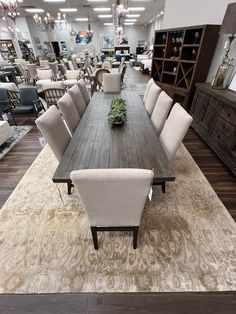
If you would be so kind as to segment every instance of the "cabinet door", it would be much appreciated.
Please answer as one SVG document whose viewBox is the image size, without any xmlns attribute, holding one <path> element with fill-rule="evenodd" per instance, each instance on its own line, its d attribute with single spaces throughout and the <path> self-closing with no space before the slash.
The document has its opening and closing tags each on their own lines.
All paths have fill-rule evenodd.
<svg viewBox="0 0 236 314">
<path fill-rule="evenodd" d="M 202 121 L 201 121 L 203 125 L 209 129 L 214 121 L 214 119 L 215 115 L 218 110 L 219 104 L 217 100 L 211 97 L 210 96 L 207 100 L 204 112 L 202 117 Z"/>
<path fill-rule="evenodd" d="M 191 113 L 198 122 L 201 122 L 203 118 L 207 102 L 208 102 L 208 96 L 202 93 L 197 89 L 195 94 L 192 106 Z"/>
</svg>

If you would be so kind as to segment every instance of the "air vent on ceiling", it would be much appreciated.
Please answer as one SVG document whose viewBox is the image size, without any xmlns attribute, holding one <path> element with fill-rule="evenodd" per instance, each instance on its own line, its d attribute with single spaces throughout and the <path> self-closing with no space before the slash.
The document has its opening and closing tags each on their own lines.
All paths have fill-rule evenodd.
<svg viewBox="0 0 236 314">
<path fill-rule="evenodd" d="M 82 7 L 85 8 L 91 8 L 91 5 L 87 4 L 83 4 Z"/>
</svg>

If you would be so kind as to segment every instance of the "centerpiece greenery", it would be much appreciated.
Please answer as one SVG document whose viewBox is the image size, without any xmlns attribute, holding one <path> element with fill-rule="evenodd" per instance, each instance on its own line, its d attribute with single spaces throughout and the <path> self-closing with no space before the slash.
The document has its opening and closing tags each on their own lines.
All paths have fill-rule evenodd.
<svg viewBox="0 0 236 314">
<path fill-rule="evenodd" d="M 111 128 L 112 128 L 115 126 L 120 126 L 124 124 L 126 120 L 126 102 L 124 99 L 120 98 L 114 98 L 112 101 L 111 105 L 111 109 L 108 115 L 108 123 Z"/>
</svg>

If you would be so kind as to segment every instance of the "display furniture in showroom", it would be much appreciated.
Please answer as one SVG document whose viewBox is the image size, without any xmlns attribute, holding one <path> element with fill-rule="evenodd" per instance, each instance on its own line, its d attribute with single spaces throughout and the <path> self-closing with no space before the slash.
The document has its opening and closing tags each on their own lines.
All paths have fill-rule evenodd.
<svg viewBox="0 0 236 314">
<path fill-rule="evenodd" d="M 191 114 L 193 118 L 192 128 L 196 131 L 233 173 L 236 176 L 236 93 L 229 90 L 224 90 L 214 89 L 207 83 L 198 83 L 196 86 L 196 91 L 191 108 Z"/>
<path fill-rule="evenodd" d="M 195 90 L 195 83 L 205 81 L 215 48 L 218 39 L 219 27 L 218 25 L 199 25 L 201 26 L 187 27 L 163 30 L 155 32 L 152 68 L 151 75 L 158 85 L 169 94 L 170 97 L 174 99 L 174 103 L 178 102 L 189 111 Z"/>
</svg>

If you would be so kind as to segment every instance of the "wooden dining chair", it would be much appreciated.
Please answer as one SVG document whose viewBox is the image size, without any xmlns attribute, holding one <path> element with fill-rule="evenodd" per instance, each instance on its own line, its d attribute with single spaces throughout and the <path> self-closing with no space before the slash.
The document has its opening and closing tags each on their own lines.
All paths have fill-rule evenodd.
<svg viewBox="0 0 236 314">
<path fill-rule="evenodd" d="M 166 91 L 162 91 L 159 96 L 151 116 L 151 121 L 156 131 L 158 136 L 159 136 L 162 130 L 167 117 L 171 108 L 173 101 L 165 92 Z"/>
<path fill-rule="evenodd" d="M 78 85 L 77 84 L 75 85 L 69 89 L 68 88 L 68 92 L 72 99 L 76 109 L 80 117 L 82 117 L 83 114 L 86 109 L 86 105 L 82 94 L 80 89 Z"/>
<path fill-rule="evenodd" d="M 69 93 L 66 93 L 62 98 L 58 100 L 57 104 L 67 125 L 72 136 L 80 120 L 80 116 L 73 102 L 73 100 Z"/>
<path fill-rule="evenodd" d="M 80 170 L 72 171 L 70 176 L 73 183 L 87 212 L 90 223 L 94 246 L 94 250 L 98 250 L 98 246 L 97 231 L 133 231 L 133 248 L 137 249 L 137 240 L 140 223 L 143 210 L 153 177 L 153 171 L 141 169 L 90 169 L 88 170 Z"/>
<path fill-rule="evenodd" d="M 158 98 L 161 92 L 161 88 L 157 85 L 154 83 L 155 84 L 151 84 L 144 104 L 147 111 L 150 116 L 151 116 L 152 113 Z"/>
<path fill-rule="evenodd" d="M 148 82 L 146 87 L 143 99 L 144 104 L 145 103 L 147 95 L 152 84 L 155 83 L 152 77 Z"/>
<path fill-rule="evenodd" d="M 42 115 L 38 118 L 35 122 L 38 128 L 42 134 L 58 161 L 60 161 L 71 139 L 71 136 L 62 118 L 58 109 L 53 105 Z M 67 183 L 68 194 L 71 194 L 72 183 Z"/>
<path fill-rule="evenodd" d="M 100 68 L 102 69 L 98 69 L 96 72 L 94 85 L 95 84 L 96 84 L 96 88 L 97 86 L 100 91 L 103 87 L 103 74 L 106 73 L 110 73 L 110 71 L 109 70 L 105 68 Z"/>
</svg>

